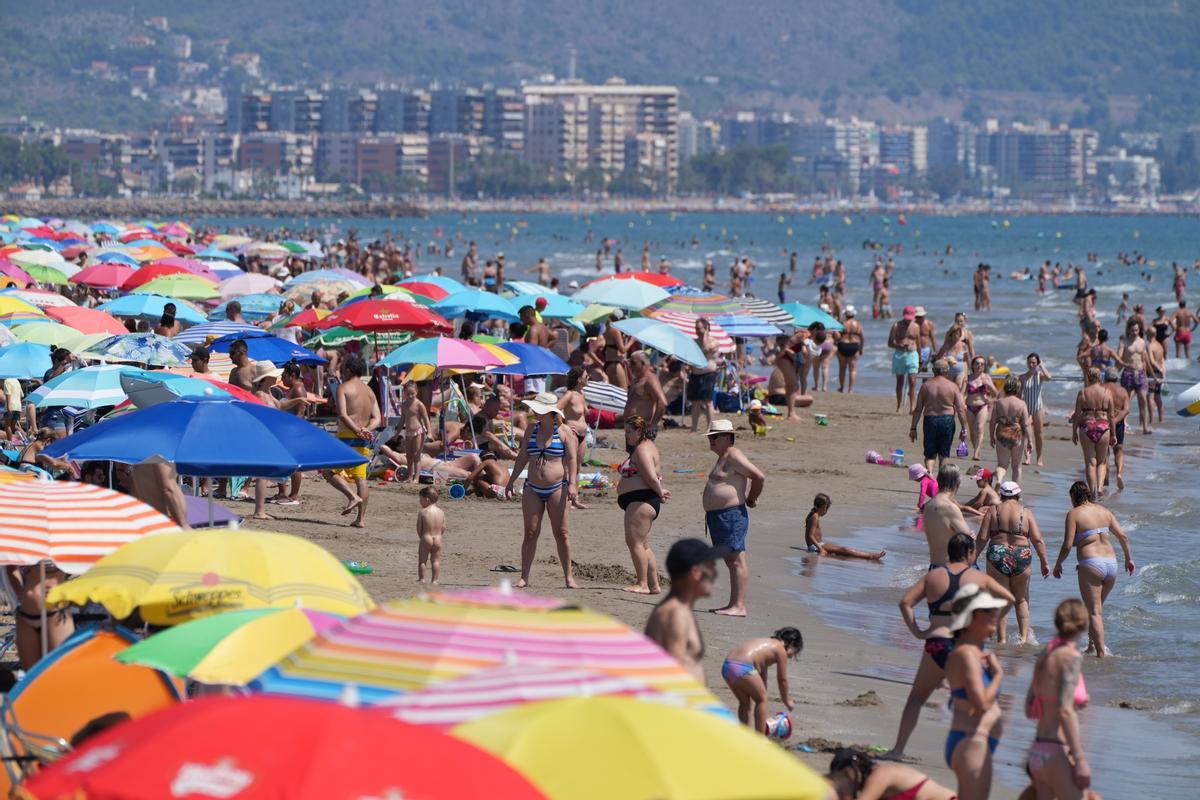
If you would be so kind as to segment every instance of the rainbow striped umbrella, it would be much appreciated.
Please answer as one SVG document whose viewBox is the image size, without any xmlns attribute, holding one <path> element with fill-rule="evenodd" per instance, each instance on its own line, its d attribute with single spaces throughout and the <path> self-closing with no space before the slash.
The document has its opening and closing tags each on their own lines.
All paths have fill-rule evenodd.
<svg viewBox="0 0 1200 800">
<path fill-rule="evenodd" d="M 660 311 L 652 315 L 653 319 L 668 324 L 688 336 L 695 337 L 695 323 L 701 316 L 688 312 L 666 311 Z M 726 353 L 734 352 L 736 348 L 732 338 L 722 326 L 710 320 L 710 335 L 718 343 L 719 352 Z"/>
<path fill-rule="evenodd" d="M 14 481 L 0 486 L 0 563 L 30 565 L 49 558 L 66 572 L 76 575 L 88 571 L 95 562 L 127 543 L 148 535 L 176 530 L 177 525 L 159 512 L 131 496 L 105 488 L 79 482 L 32 481 Z"/>
<path fill-rule="evenodd" d="M 745 313 L 744 307 L 735 299 L 724 295 L 706 292 L 684 286 L 682 287 L 668 287 L 670 296 L 645 309 L 644 313 L 652 315 L 662 311 L 684 312 L 704 316 L 714 316 Z"/>
<path fill-rule="evenodd" d="M 449 593 L 397 601 L 346 621 L 320 635 L 259 676 L 252 685 L 260 691 L 337 699 L 349 684 L 354 686 L 363 704 L 375 704 L 403 692 L 506 664 L 579 669 L 633 679 L 656 691 L 681 697 L 690 706 L 719 706 L 717 699 L 664 651 L 641 634 L 606 615 L 563 604 L 555 607 L 532 607 L 527 599 L 498 593 L 492 601 L 474 595 L 461 601 Z"/>
</svg>

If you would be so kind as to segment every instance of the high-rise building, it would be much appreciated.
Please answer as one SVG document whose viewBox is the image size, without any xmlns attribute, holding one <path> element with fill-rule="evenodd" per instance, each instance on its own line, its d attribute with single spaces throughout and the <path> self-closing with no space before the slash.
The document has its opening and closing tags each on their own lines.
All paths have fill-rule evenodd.
<svg viewBox="0 0 1200 800">
<path fill-rule="evenodd" d="M 429 137 L 423 134 L 379 134 L 359 137 L 357 143 L 355 181 L 361 183 L 366 177 L 379 176 L 408 178 L 424 184 L 428 177 Z"/>
<path fill-rule="evenodd" d="M 518 153 L 524 152 L 525 124 L 525 105 L 523 97 L 516 89 L 508 88 L 484 87 L 484 112 L 482 134 L 492 140 L 492 147 L 503 152 Z"/>
<path fill-rule="evenodd" d="M 927 128 L 920 126 L 903 125 L 882 128 L 879 132 L 879 162 L 883 165 L 894 167 L 900 175 L 920 175 L 926 172 L 928 164 L 928 145 Z"/>
<path fill-rule="evenodd" d="M 320 129 L 322 133 L 352 132 L 369 133 L 376 129 L 376 115 L 378 108 L 379 99 L 373 90 L 336 88 L 325 91 L 321 110 Z"/>
<path fill-rule="evenodd" d="M 375 120 L 375 133 L 415 133 L 428 134 L 430 130 L 430 121 L 432 100 L 429 91 L 390 87 L 378 90 L 378 107 Z"/>
<path fill-rule="evenodd" d="M 452 197 L 459 177 L 470 162 L 479 155 L 481 148 L 481 137 L 458 134 L 441 134 L 430 138 L 428 146 L 428 192 Z"/>
<path fill-rule="evenodd" d="M 238 169 L 260 170 L 268 173 L 285 174 L 308 174 L 312 171 L 315 147 L 315 136 L 283 132 L 248 133 L 242 136 L 238 150 Z"/>
<path fill-rule="evenodd" d="M 285 87 L 272 89 L 270 93 L 269 130 L 274 131 L 301 133 L 318 133 L 321 129 L 321 114 L 324 103 L 324 96 L 318 91 Z"/>
<path fill-rule="evenodd" d="M 961 121 L 953 121 L 943 117 L 932 121 L 928 127 L 928 164 L 930 168 L 960 168 L 965 176 L 973 176 L 976 169 L 976 131 L 970 123 Z"/>
<path fill-rule="evenodd" d="M 644 134 L 660 138 L 665 157 L 653 160 L 664 168 L 668 187 L 677 180 L 679 160 L 678 88 L 670 86 L 627 85 L 617 78 L 602 85 L 571 83 L 527 86 L 523 88 L 525 100 L 525 151 L 528 162 L 550 167 L 568 179 L 582 169 L 596 168 L 611 178 L 626 168 L 626 142 Z"/>
</svg>

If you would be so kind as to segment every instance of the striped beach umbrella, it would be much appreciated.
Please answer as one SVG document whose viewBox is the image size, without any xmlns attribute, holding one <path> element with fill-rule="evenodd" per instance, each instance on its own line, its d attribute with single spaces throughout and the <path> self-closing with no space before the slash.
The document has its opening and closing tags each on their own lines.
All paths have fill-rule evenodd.
<svg viewBox="0 0 1200 800">
<path fill-rule="evenodd" d="M 743 306 L 743 313 L 756 317 L 776 325 L 792 325 L 793 315 L 779 305 L 760 298 L 749 297 L 736 298 L 737 302 Z"/>
<path fill-rule="evenodd" d="M 79 482 L 37 481 L 14 481 L 0 486 L 0 563 L 30 565 L 48 558 L 69 574 L 79 574 L 87 571 L 97 561 L 125 544 L 149 535 L 175 530 L 179 527 L 167 517 L 133 497 L 110 489 Z"/>
<path fill-rule="evenodd" d="M 448 727 L 525 703 L 564 698 L 621 695 L 665 702 L 669 697 L 632 678 L 604 674 L 588 670 L 518 664 L 483 670 L 390 699 L 380 704 L 398 718 L 410 723 Z"/>
<path fill-rule="evenodd" d="M 12 296 L 0 295 L 0 323 L 11 327 L 25 322 L 46 321 L 46 315 L 41 309 L 23 300 Z"/>
<path fill-rule="evenodd" d="M 505 664 L 582 669 L 636 680 L 657 691 L 680 696 L 689 705 L 718 706 L 716 699 L 669 655 L 640 633 L 605 615 L 571 606 L 546 609 L 457 602 L 452 594 L 397 601 L 346 621 L 320 635 L 256 679 L 252 685 L 265 692 L 337 698 L 349 683 L 355 686 L 363 703 L 374 704 L 401 693 Z"/>
<path fill-rule="evenodd" d="M 5 296 L 15 298 L 41 309 L 75 307 L 75 303 L 67 297 L 52 291 L 32 288 L 24 289 L 8 289 L 0 292 L 0 296 Z"/>
<path fill-rule="evenodd" d="M 187 345 L 193 345 L 202 344 L 210 337 L 218 338 L 233 334 L 247 333 L 258 335 L 262 333 L 261 329 L 247 323 L 233 322 L 226 320 L 220 320 L 193 326 L 185 330 L 173 338 L 174 341 Z"/>
<path fill-rule="evenodd" d="M 610 383 L 598 381 L 589 381 L 585 386 L 582 393 L 590 408 L 611 411 L 619 414 L 623 412 L 627 403 L 627 391 Z"/>
<path fill-rule="evenodd" d="M 126 373 L 141 373 L 136 368 L 119 365 L 98 365 L 61 373 L 27 396 L 26 402 L 41 408 L 58 407 L 68 407 L 90 409 L 116 405 L 125 400 L 127 395 L 120 382 L 121 376 Z"/>
<path fill-rule="evenodd" d="M 741 315 L 724 315 L 711 318 L 714 323 L 719 323 L 729 335 L 742 338 L 763 338 L 775 336 L 783 332 L 775 325 L 757 316 Z"/>
<path fill-rule="evenodd" d="M 670 296 L 645 309 L 645 313 L 652 315 L 661 311 L 679 311 L 705 316 L 712 316 L 743 313 L 744 309 L 738 301 L 733 298 L 724 295 L 697 290 L 690 287 L 683 286 L 669 288 Z"/>
<path fill-rule="evenodd" d="M 670 325 L 686 335 L 695 337 L 695 322 L 702 317 L 699 315 L 687 312 L 669 311 L 659 311 L 652 314 L 653 319 Z M 719 352 L 726 353 L 734 352 L 736 348 L 731 336 L 722 325 L 709 318 L 710 326 L 710 334 L 718 346 Z"/>
<path fill-rule="evenodd" d="M 636 271 L 638 272 L 625 272 L 599 277 L 589 282 L 584 286 L 590 286 L 604 281 L 615 280 L 638 280 L 664 288 L 667 288 L 684 285 L 684 281 L 677 277 L 671 275 L 652 272 Z"/>
</svg>

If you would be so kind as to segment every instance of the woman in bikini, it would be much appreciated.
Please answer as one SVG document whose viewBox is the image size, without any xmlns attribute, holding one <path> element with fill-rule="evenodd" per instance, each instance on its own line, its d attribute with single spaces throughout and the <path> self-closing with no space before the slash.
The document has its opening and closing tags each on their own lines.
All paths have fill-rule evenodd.
<svg viewBox="0 0 1200 800">
<path fill-rule="evenodd" d="M 1087 371 L 1091 366 L 1092 351 L 1096 344 L 1096 340 L 1086 329 L 1081 327 L 1081 338 L 1077 345 L 1076 357 L 1076 361 L 1081 370 L 1081 375 L 1086 379 Z"/>
<path fill-rule="evenodd" d="M 877 762 L 864 752 L 856 749 L 844 748 L 836 752 L 831 761 L 828 778 L 834 789 L 836 800 L 955 800 L 955 792 L 937 783 L 913 767 L 905 764 Z"/>
<path fill-rule="evenodd" d="M 969 343 L 965 336 L 965 317 L 960 325 L 959 319 L 961 315 L 956 315 L 954 324 L 947 330 L 942 347 L 937 355 L 938 358 L 954 359 L 948 375 L 962 390 L 965 384 L 966 366 L 968 359 L 974 360 L 971 352 Z"/>
<path fill-rule="evenodd" d="M 945 763 L 956 773 L 959 800 L 986 800 L 990 793 L 993 768 L 993 755 L 1002 732 L 1002 712 L 998 700 L 1004 672 L 996 655 L 986 649 L 986 643 L 995 632 L 999 618 L 1010 602 L 975 586 L 960 589 L 951 606 L 952 616 L 949 628 L 955 632 L 954 648 L 947 660 L 945 671 L 950 690 L 953 716 L 944 751 Z"/>
<path fill-rule="evenodd" d="M 895 745 L 884 758 L 901 758 L 924 705 L 944 679 L 947 660 L 955 646 L 950 627 L 952 600 L 961 588 L 969 585 L 987 590 L 992 595 L 1013 600 L 1012 595 L 994 579 L 974 567 L 975 555 L 975 542 L 970 536 L 960 533 L 952 536 L 947 545 L 948 563 L 931 567 L 903 596 L 899 605 L 905 624 L 914 637 L 924 642 L 924 651 L 901 717 Z M 929 627 L 923 630 L 917 625 L 915 607 L 919 602 L 926 602 L 929 610 Z"/>
<path fill-rule="evenodd" d="M 837 339 L 836 348 L 839 367 L 839 392 L 853 393 L 857 375 L 858 361 L 863 353 L 865 342 L 864 329 L 856 318 L 857 311 L 853 305 L 848 305 L 843 312 L 843 322 L 844 330 L 835 334 Z"/>
<path fill-rule="evenodd" d="M 603 335 L 604 346 L 603 355 L 605 375 L 610 383 L 620 388 L 624 389 L 628 387 L 628 377 L 626 363 L 630 340 L 622 331 L 614 327 L 614 323 L 624 318 L 624 313 L 618 310 L 609 316 L 609 323 Z"/>
<path fill-rule="evenodd" d="M 524 468 L 528 468 L 521 499 L 524 533 L 521 549 L 521 577 L 516 586 L 522 588 L 528 586 L 544 513 L 548 514 L 567 588 L 577 588 L 572 573 L 568 532 L 568 501 L 577 499 L 576 440 L 574 435 L 561 435 L 560 426 L 563 414 L 557 407 L 558 398 L 551 393 L 543 392 L 521 403 L 536 417 L 536 421 L 526 427 L 504 494 L 506 498 L 513 495 L 515 481 Z"/>
<path fill-rule="evenodd" d="M 981 356 L 976 356 L 971 363 L 971 372 L 965 383 L 965 400 L 967 412 L 968 429 L 971 446 L 971 458 L 979 462 L 983 439 L 983 433 L 987 428 L 990 407 L 997 396 L 993 381 L 986 371 L 986 360 Z"/>
<path fill-rule="evenodd" d="M 990 440 L 997 453 L 996 479 L 1003 483 L 1006 477 L 1019 482 L 1021 462 L 1025 451 L 1025 443 L 1032 439 L 1030 414 L 1021 395 L 1021 383 L 1016 376 L 1011 374 L 1006 377 L 1003 387 L 1003 396 L 993 404 L 990 425 Z"/>
<path fill-rule="evenodd" d="M 1098 658 L 1109 654 L 1104 644 L 1103 604 L 1114 586 L 1118 570 L 1115 551 L 1109 540 L 1109 534 L 1116 536 L 1123 552 L 1126 570 L 1131 576 L 1136 568 L 1132 557 L 1129 539 L 1110 510 L 1094 502 L 1094 496 L 1085 482 L 1077 481 L 1068 489 L 1073 508 L 1066 514 L 1064 542 L 1053 570 L 1054 578 L 1061 579 L 1063 565 L 1072 547 L 1077 547 L 1077 573 L 1081 596 L 1088 613 L 1089 652 L 1095 651 Z"/>
<path fill-rule="evenodd" d="M 619 477 L 617 502 L 624 514 L 625 540 L 634 565 L 635 583 L 623 590 L 640 594 L 657 594 L 661 591 L 655 555 L 650 543 L 651 528 L 660 513 L 662 503 L 667 502 L 671 496 L 662 483 L 661 455 L 654 441 L 647 437 L 647 422 L 642 416 L 634 415 L 623 421 L 628 457 L 618 468 Z"/>
<path fill-rule="evenodd" d="M 776 667 L 780 700 L 789 712 L 795 708 L 789 692 L 788 669 L 789 661 L 799 656 L 803 648 L 803 639 L 800 631 L 792 626 L 777 629 L 770 638 L 762 637 L 742 642 L 729 652 L 722 665 L 721 672 L 723 678 L 738 702 L 738 718 L 741 723 L 762 734 L 767 734 L 767 725 L 769 694 L 766 683 L 770 667 Z"/>
<path fill-rule="evenodd" d="M 588 404 L 583 392 L 589 381 L 586 371 L 580 366 L 570 369 L 566 377 L 566 389 L 562 397 L 557 401 L 557 406 L 563 416 L 564 424 L 576 436 L 576 468 L 577 474 L 582 471 L 582 464 L 587 448 L 587 436 L 589 429 L 587 421 Z M 577 498 L 571 502 L 573 507 L 579 509 L 589 508 Z"/>
<path fill-rule="evenodd" d="M 1090 350 L 1089 364 L 1103 371 L 1119 362 L 1117 351 L 1108 345 L 1109 337 L 1108 329 L 1100 329 Z"/>
<path fill-rule="evenodd" d="M 1107 461 L 1111 433 L 1110 428 L 1114 413 L 1114 405 L 1112 397 L 1100 382 L 1100 371 L 1093 366 L 1086 372 L 1086 385 L 1077 395 L 1072 421 L 1072 442 L 1082 447 L 1088 489 L 1098 496 L 1102 496 L 1108 470 Z M 1081 430 L 1085 436 L 1080 438 Z"/>
<path fill-rule="evenodd" d="M 1027 371 L 1020 376 L 1022 395 L 1031 416 L 1033 439 L 1032 443 L 1027 442 L 1026 452 L 1022 464 L 1029 465 L 1031 456 L 1035 457 L 1037 466 L 1044 466 L 1043 457 L 1043 427 L 1045 423 L 1045 412 L 1042 400 L 1043 382 L 1053 379 L 1037 353 L 1030 353 L 1027 358 Z"/>
<path fill-rule="evenodd" d="M 1081 800 L 1088 796 L 1092 776 L 1083 747 L 1077 708 L 1086 705 L 1089 700 L 1082 676 L 1082 657 L 1076 646 L 1076 639 L 1087 627 L 1087 611 L 1077 598 L 1062 600 L 1056 610 L 1054 620 L 1057 634 L 1037 660 L 1025 700 L 1025 716 L 1037 721 L 1035 740 L 1028 752 L 1026 768 L 1038 797 L 1053 797 L 1059 800 Z"/>
<path fill-rule="evenodd" d="M 5 576 L 17 602 L 14 609 L 17 655 L 20 668 L 28 671 L 47 653 L 53 650 L 73 635 L 75 631 L 74 618 L 66 608 L 46 612 L 46 633 L 48 650 L 44 653 L 41 646 L 42 624 L 42 608 L 46 597 L 53 588 L 68 580 L 70 576 L 61 570 L 50 559 L 38 564 L 23 566 L 4 566 Z"/>
<path fill-rule="evenodd" d="M 1037 555 L 1043 579 L 1050 574 L 1044 541 L 1033 513 L 1020 502 L 1021 490 L 1017 483 L 1010 481 L 1001 484 L 999 490 L 1001 501 L 999 505 L 988 510 L 981 524 L 978 540 L 987 563 L 987 573 L 1015 597 L 1015 607 L 1018 626 L 1018 645 L 1031 642 L 1029 597 L 1030 569 L 1034 551 Z M 1002 644 L 1007 643 L 1007 616 L 999 620 L 997 641 Z"/>
<path fill-rule="evenodd" d="M 814 391 L 828 391 L 829 363 L 835 348 L 831 335 L 822 323 L 813 323 L 820 326 L 814 329 L 810 326 L 813 331 L 813 340 L 818 347 L 818 351 L 814 358 L 808 359 L 811 366 L 813 387 Z"/>
</svg>

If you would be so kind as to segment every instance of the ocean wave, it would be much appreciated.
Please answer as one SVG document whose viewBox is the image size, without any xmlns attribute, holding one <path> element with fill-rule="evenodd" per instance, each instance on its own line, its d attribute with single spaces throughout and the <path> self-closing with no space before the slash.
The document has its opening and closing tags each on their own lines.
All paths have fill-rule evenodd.
<svg viewBox="0 0 1200 800">
<path fill-rule="evenodd" d="M 1200 561 L 1190 560 L 1172 563 L 1151 563 L 1140 568 L 1133 578 L 1126 582 L 1120 594 L 1133 597 L 1147 598 L 1155 605 L 1168 605 L 1193 604 L 1200 600 Z"/>
</svg>

